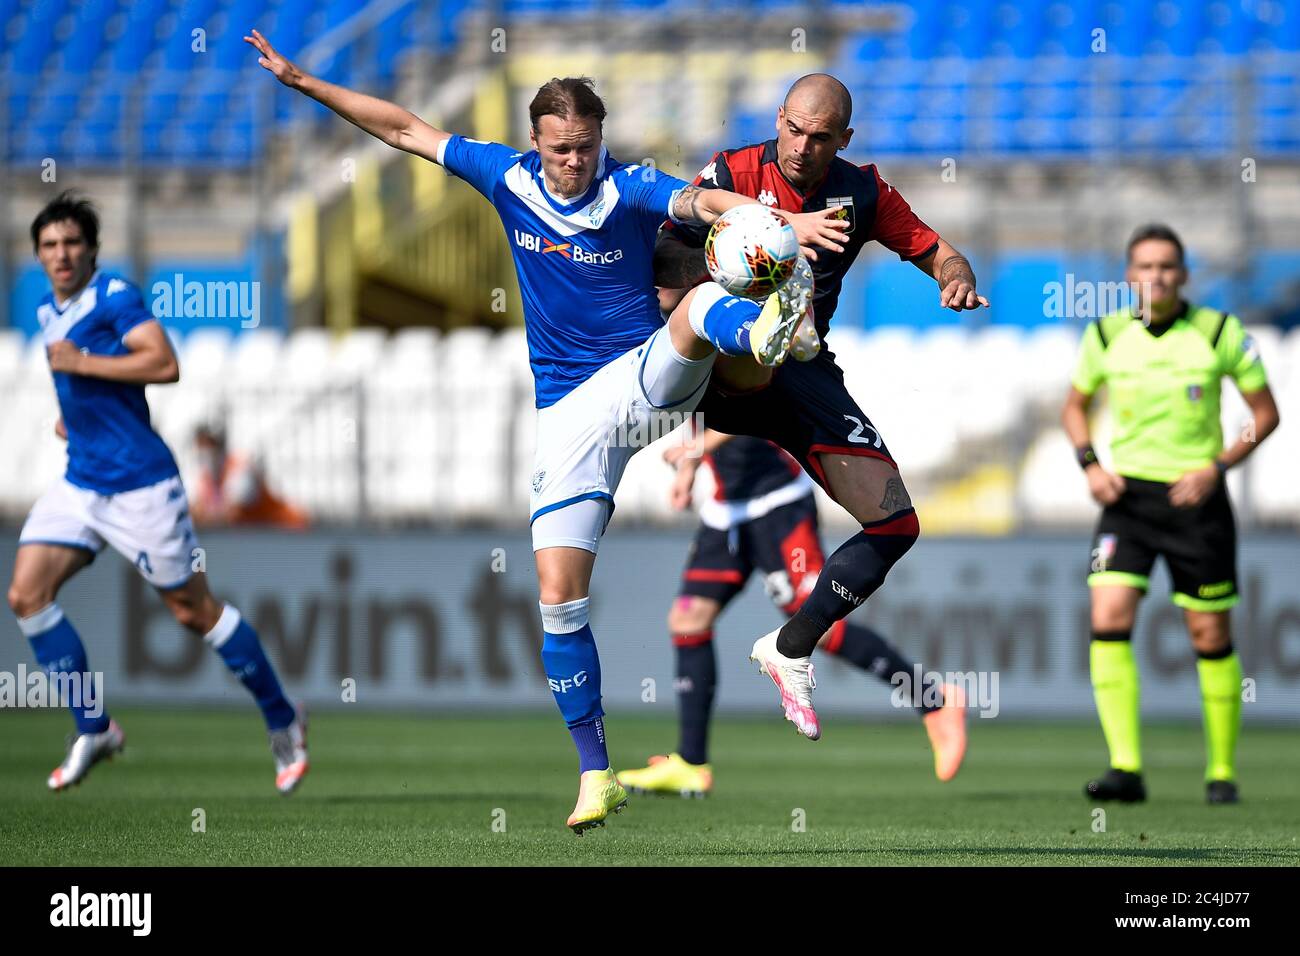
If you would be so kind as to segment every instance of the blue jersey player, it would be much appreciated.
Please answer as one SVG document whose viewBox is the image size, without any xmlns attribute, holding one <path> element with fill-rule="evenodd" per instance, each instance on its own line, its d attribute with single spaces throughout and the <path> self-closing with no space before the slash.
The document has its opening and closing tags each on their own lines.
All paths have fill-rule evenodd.
<svg viewBox="0 0 1300 956">
<path fill-rule="evenodd" d="M 67 689 L 77 731 L 64 762 L 49 777 L 48 786 L 57 792 L 80 782 L 94 764 L 124 749 L 125 735 L 102 707 L 79 635 L 56 602 L 59 589 L 107 544 L 125 556 L 157 591 L 178 622 L 211 646 L 256 699 L 269 730 L 279 792 L 292 793 L 308 770 L 304 718 L 287 699 L 253 629 L 233 606 L 218 602 L 209 591 L 181 480 L 171 452 L 151 426 L 144 386 L 179 381 L 179 367 L 166 335 L 130 281 L 96 266 L 99 222 L 92 204 L 65 192 L 42 209 L 30 228 L 36 254 L 52 286 L 37 310 L 62 415 L 55 430 L 67 440 L 68 463 L 65 476 L 36 502 L 21 531 L 8 599 L 20 627 L 45 671 Z"/>
<path fill-rule="evenodd" d="M 538 411 L 536 464 L 532 480 L 531 522 L 545 635 L 542 655 L 550 686 L 580 755 L 579 798 L 567 825 L 580 834 L 623 806 L 627 796 L 609 766 L 601 708 L 599 662 L 588 618 L 589 584 L 599 540 L 612 512 L 614 493 L 638 442 L 630 437 L 660 434 L 665 418 L 690 414 L 704 393 L 716 350 L 775 366 L 783 361 L 811 301 L 811 273 L 802 256 L 794 277 L 760 306 L 706 282 L 684 297 L 665 325 L 659 313 L 652 263 L 657 231 L 663 219 L 709 224 L 730 208 L 756 201 L 725 190 L 700 187 L 650 169 L 617 162 L 601 143 L 605 109 L 588 79 L 556 79 L 542 86 L 530 106 L 530 151 L 477 141 L 436 129 L 399 106 L 324 82 L 287 61 L 257 31 L 245 39 L 262 54 L 258 62 L 285 84 L 315 99 L 388 144 L 438 163 L 473 186 L 497 209 L 510 244 L 521 288 Z M 805 255 L 815 258 L 814 246 L 838 251 L 846 227 L 827 211 L 779 214 L 793 226 Z"/>
</svg>

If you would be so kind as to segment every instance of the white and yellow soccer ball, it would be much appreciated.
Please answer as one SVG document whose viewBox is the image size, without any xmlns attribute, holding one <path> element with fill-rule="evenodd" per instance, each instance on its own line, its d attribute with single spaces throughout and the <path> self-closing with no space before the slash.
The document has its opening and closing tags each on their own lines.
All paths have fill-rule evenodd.
<svg viewBox="0 0 1300 956">
<path fill-rule="evenodd" d="M 712 279 L 733 295 L 763 301 L 789 278 L 799 257 L 799 245 L 794 230 L 786 221 L 764 206 L 756 204 L 746 204 L 730 210 L 715 221 L 706 239 L 704 248 L 707 268 Z"/>
</svg>

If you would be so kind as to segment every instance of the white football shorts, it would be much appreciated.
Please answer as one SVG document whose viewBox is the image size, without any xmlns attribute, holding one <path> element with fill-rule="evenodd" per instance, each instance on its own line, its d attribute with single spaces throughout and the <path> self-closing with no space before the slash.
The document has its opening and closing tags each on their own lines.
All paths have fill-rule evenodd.
<svg viewBox="0 0 1300 956">
<path fill-rule="evenodd" d="M 531 524 L 534 551 L 555 547 L 574 547 L 594 552 L 614 509 L 614 496 L 627 465 L 636 452 L 686 421 L 702 399 L 715 356 L 690 361 L 677 353 L 665 325 L 640 345 L 611 361 L 553 405 L 538 410 L 535 468 L 532 479 Z"/>
<path fill-rule="evenodd" d="M 198 546 L 181 477 L 175 476 L 139 489 L 106 495 L 59 480 L 36 501 L 20 533 L 19 545 L 40 543 L 79 548 L 98 554 L 107 543 L 133 563 L 147 582 L 165 591 L 185 584 L 193 574 Z"/>
</svg>

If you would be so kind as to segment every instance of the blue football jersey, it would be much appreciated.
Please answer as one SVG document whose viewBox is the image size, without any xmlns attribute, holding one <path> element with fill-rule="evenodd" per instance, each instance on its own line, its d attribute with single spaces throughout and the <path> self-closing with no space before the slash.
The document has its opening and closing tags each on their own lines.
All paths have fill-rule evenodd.
<svg viewBox="0 0 1300 956">
<path fill-rule="evenodd" d="M 652 258 L 657 231 L 670 211 L 673 194 L 689 183 L 649 167 L 619 163 L 602 148 L 597 174 L 586 193 L 565 204 L 545 189 L 539 153 L 453 136 L 445 145 L 439 159 L 448 171 L 468 182 L 495 206 L 509 241 L 522 294 L 528 344 L 538 407 L 550 406 L 613 359 L 642 343 L 662 324 L 653 277 Z"/>
<path fill-rule="evenodd" d="M 147 486 L 179 474 L 171 451 L 152 428 L 143 386 L 59 372 L 52 373 L 67 437 L 68 464 L 65 478 L 71 483 L 106 495 Z M 66 338 L 89 354 L 120 356 L 130 351 L 121 340 L 133 327 L 155 318 L 145 306 L 138 288 L 120 276 L 100 269 L 81 292 L 59 308 L 51 292 L 42 298 L 37 312 L 45 346 Z"/>
</svg>

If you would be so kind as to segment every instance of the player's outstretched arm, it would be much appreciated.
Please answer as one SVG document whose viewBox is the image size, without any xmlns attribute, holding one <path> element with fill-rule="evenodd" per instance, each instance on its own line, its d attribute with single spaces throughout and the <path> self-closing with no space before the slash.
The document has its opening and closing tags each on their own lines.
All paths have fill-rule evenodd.
<svg viewBox="0 0 1300 956">
<path fill-rule="evenodd" d="M 847 221 L 835 218 L 836 209 L 828 209 L 810 213 L 793 213 L 777 208 L 771 208 L 773 212 L 791 224 L 799 242 L 801 253 L 810 260 L 817 260 L 815 249 L 819 247 L 834 251 L 843 251 L 843 242 L 849 225 Z M 743 205 L 759 205 L 756 199 L 726 190 L 692 185 L 681 189 L 676 193 L 672 205 L 672 215 L 676 220 L 695 221 L 711 224 L 730 209 Z"/>
<path fill-rule="evenodd" d="M 51 371 L 73 374 L 136 385 L 173 383 L 179 381 L 179 365 L 166 333 L 157 321 L 151 320 L 137 325 L 126 334 L 122 341 L 130 351 L 126 355 L 116 356 L 83 353 L 71 340 L 66 339 L 55 342 L 47 348 Z"/>
<path fill-rule="evenodd" d="M 440 144 L 450 138 L 451 134 L 433 127 L 409 111 L 393 103 L 326 82 L 305 72 L 277 52 L 262 34 L 255 30 L 243 39 L 260 52 L 259 63 L 285 85 L 315 99 L 358 127 L 393 147 L 436 161 Z"/>
<path fill-rule="evenodd" d="M 935 251 L 920 259 L 913 260 L 917 267 L 935 279 L 939 285 L 941 306 L 956 311 L 969 310 L 990 305 L 988 299 L 976 293 L 976 278 L 969 262 L 961 253 L 940 237 Z"/>
</svg>

